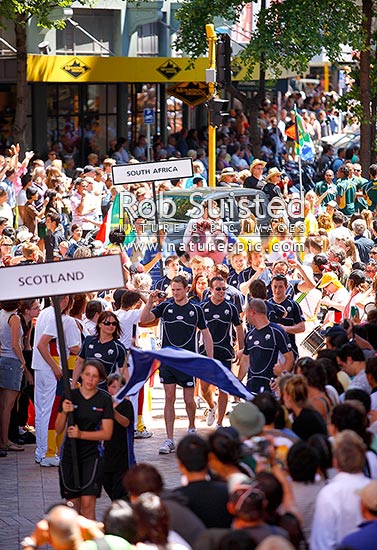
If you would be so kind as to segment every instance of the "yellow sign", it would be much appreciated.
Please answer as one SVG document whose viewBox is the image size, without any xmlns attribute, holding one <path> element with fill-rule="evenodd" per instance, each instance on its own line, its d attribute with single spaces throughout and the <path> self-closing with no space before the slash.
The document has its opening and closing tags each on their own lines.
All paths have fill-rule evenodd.
<svg viewBox="0 0 377 550">
<path fill-rule="evenodd" d="M 75 78 L 79 78 L 80 77 L 90 70 L 91 69 L 77 58 L 75 58 L 63 66 L 62 65 L 62 69 L 68 73 L 71 76 Z"/>
<path fill-rule="evenodd" d="M 190 58 L 164 58 L 160 57 L 146 58 L 80 56 L 27 55 L 27 78 L 29 82 L 93 82 L 100 83 L 123 82 L 157 82 L 205 82 L 205 72 L 209 62 L 206 58 L 199 58 L 193 64 Z M 237 75 L 237 80 L 242 80 L 246 72 L 243 68 Z"/>
<path fill-rule="evenodd" d="M 203 82 L 186 82 L 184 83 L 180 83 L 168 88 L 167 92 L 171 95 L 180 99 L 185 103 L 192 106 L 196 106 L 201 104 L 205 102 L 208 98 L 209 94 L 208 85 Z"/>
<path fill-rule="evenodd" d="M 27 55 L 27 78 L 29 82 L 80 82 L 111 83 L 126 82 L 139 83 L 152 82 L 157 83 L 178 82 L 204 83 L 208 62 L 208 58 L 199 58 L 193 61 L 189 58 L 137 57 L 133 58 L 125 57 L 74 56 Z M 246 69 L 238 61 L 232 64 L 233 81 L 258 80 L 259 76 L 258 67 L 255 67 L 253 73 L 250 78 L 246 79 Z M 285 72 L 280 78 L 288 78 L 289 74 Z M 268 73 L 267 78 L 271 80 L 272 76 Z"/>
<path fill-rule="evenodd" d="M 157 69 L 163 76 L 169 80 L 170 80 L 174 77 L 180 72 L 181 72 L 181 69 L 173 60 L 169 59 L 169 60 L 165 62 Z"/>
</svg>

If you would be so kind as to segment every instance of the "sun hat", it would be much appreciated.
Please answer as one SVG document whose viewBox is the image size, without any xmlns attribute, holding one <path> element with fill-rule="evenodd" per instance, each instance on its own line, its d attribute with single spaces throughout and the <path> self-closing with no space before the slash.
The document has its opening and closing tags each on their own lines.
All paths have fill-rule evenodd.
<svg viewBox="0 0 377 550">
<path fill-rule="evenodd" d="M 250 437 L 260 433 L 265 424 L 265 418 L 262 412 L 251 402 L 247 402 L 243 403 L 239 403 L 229 414 L 229 419 L 232 427 L 233 427 L 237 430 L 241 437 Z"/>
<path fill-rule="evenodd" d="M 252 172 L 254 167 L 258 166 L 259 165 L 263 165 L 261 166 L 265 167 L 267 163 L 265 161 L 258 159 L 254 159 L 251 164 L 250 167 L 250 171 Z"/>
<path fill-rule="evenodd" d="M 329 272 L 330 273 L 325 273 L 322 277 L 320 282 L 317 287 L 319 289 L 323 288 L 327 286 L 331 283 L 333 283 L 337 288 L 341 288 L 342 285 L 337 276 L 335 273 Z"/>
<path fill-rule="evenodd" d="M 280 176 L 284 173 L 277 168 L 278 167 L 274 167 L 270 169 L 266 177 L 266 180 L 269 181 L 273 176 L 278 175 Z"/>
</svg>

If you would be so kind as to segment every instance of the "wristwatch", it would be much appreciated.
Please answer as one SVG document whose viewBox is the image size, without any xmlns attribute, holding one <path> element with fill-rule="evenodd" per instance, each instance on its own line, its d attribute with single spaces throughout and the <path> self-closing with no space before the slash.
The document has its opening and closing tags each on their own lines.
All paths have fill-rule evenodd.
<svg viewBox="0 0 377 550">
<path fill-rule="evenodd" d="M 28 536 L 29 537 L 25 537 L 20 543 L 22 548 L 30 548 L 37 549 L 38 547 L 37 545 L 32 538 Z"/>
</svg>

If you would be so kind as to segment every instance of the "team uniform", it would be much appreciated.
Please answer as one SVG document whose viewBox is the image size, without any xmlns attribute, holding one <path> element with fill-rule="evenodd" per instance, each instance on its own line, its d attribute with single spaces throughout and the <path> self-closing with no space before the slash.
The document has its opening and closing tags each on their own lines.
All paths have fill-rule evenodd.
<svg viewBox="0 0 377 550">
<path fill-rule="evenodd" d="M 326 181 L 323 181 L 316 184 L 314 190 L 318 197 L 320 197 L 324 192 L 328 191 L 327 195 L 322 199 L 322 206 L 326 206 L 328 202 L 336 200 L 337 192 L 337 186 L 333 183 L 332 182 L 329 186 Z"/>
<path fill-rule="evenodd" d="M 277 304 L 272 297 L 269 301 L 270 303 L 278 305 L 286 310 L 287 314 L 285 317 L 280 319 L 279 323 L 284 326 L 292 326 L 300 323 L 301 322 L 305 321 L 302 312 L 301 307 L 296 302 L 291 299 L 287 297 L 284 301 L 278 304 Z M 296 343 L 294 334 L 287 334 L 291 344 L 292 350 L 297 358 L 298 355 L 298 349 Z"/>
<path fill-rule="evenodd" d="M 222 362 L 226 367 L 230 368 L 234 354 L 232 332 L 232 328 L 241 325 L 240 316 L 235 306 L 225 300 L 220 305 L 215 305 L 210 299 L 202 303 L 202 307 L 207 324 L 213 340 L 214 352 L 214 358 Z"/>
<path fill-rule="evenodd" d="M 99 497 L 101 492 L 103 473 L 103 460 L 104 450 L 101 441 L 90 441 L 82 439 L 76 439 L 77 452 L 80 482 L 80 488 L 76 487 L 73 479 L 72 454 L 72 439 L 66 436 L 61 452 L 61 462 L 59 473 L 61 497 L 69 500 L 84 495 L 92 495 Z M 71 400 L 75 407 L 73 414 L 74 420 L 80 431 L 95 431 L 99 429 L 102 419 L 114 419 L 112 400 L 108 394 L 100 390 L 88 400 L 82 395 L 79 389 L 73 389 L 71 393 Z M 63 411 L 62 404 L 65 398 L 63 395 L 59 409 L 59 413 Z"/>
<path fill-rule="evenodd" d="M 199 305 L 191 301 L 181 306 L 172 301 L 165 301 L 151 309 L 154 317 L 162 319 L 162 347 L 173 346 L 181 348 L 193 352 L 197 352 L 197 329 L 204 330 L 207 326 L 202 309 Z M 183 374 L 176 370 L 165 365 L 161 365 L 160 370 L 160 378 L 162 383 L 169 384 L 178 384 L 183 387 L 194 387 L 194 378 Z"/>
<path fill-rule="evenodd" d="M 339 199 L 338 205 L 338 209 L 346 216 L 350 216 L 355 213 L 355 206 L 356 186 L 354 182 L 350 179 L 343 179 L 337 181 L 337 196 Z"/>
<path fill-rule="evenodd" d="M 250 363 L 247 378 L 247 388 L 254 393 L 260 393 L 264 391 L 270 391 L 270 381 L 273 376 L 273 369 L 278 360 L 280 353 L 285 354 L 293 349 L 287 335 L 284 330 L 274 323 L 269 323 L 267 326 L 259 330 L 254 327 L 247 333 L 243 353 L 249 357 Z"/>
<path fill-rule="evenodd" d="M 377 206 L 377 180 L 371 180 L 364 185 L 364 193 L 367 197 L 368 209 L 372 211 L 373 212 L 376 210 Z"/>
<path fill-rule="evenodd" d="M 238 282 L 237 289 L 243 283 L 249 280 L 256 272 L 256 270 L 251 267 L 247 267 L 247 268 L 241 271 L 238 275 Z"/>
<path fill-rule="evenodd" d="M 168 276 L 164 276 L 164 277 L 160 279 L 155 283 L 154 288 L 155 290 L 159 290 L 165 292 L 166 292 L 168 287 L 170 286 L 171 280 Z"/>
<path fill-rule="evenodd" d="M 239 287 L 239 283 L 238 278 L 239 274 L 232 268 L 230 268 L 230 271 L 227 280 L 227 284 L 234 287 L 238 289 Z"/>
<path fill-rule="evenodd" d="M 122 343 L 119 340 L 115 339 L 105 343 L 100 343 L 97 336 L 87 336 L 85 339 L 80 351 L 79 356 L 85 361 L 89 359 L 96 359 L 101 361 L 105 368 L 106 376 L 119 372 L 123 368 L 126 357 L 126 349 Z M 102 382 L 101 387 L 105 387 Z"/>
</svg>

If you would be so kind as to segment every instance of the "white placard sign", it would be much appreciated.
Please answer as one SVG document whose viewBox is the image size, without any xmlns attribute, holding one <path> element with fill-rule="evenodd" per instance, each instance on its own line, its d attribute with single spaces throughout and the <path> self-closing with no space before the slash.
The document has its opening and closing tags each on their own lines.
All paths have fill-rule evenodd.
<svg viewBox="0 0 377 550">
<path fill-rule="evenodd" d="M 123 165 L 114 165 L 112 168 L 113 185 L 130 184 L 144 182 L 185 178 L 192 177 L 193 173 L 192 158 L 181 158 L 177 159 L 156 162 L 140 163 L 130 163 Z"/>
<path fill-rule="evenodd" d="M 20 266 L 4 267 L 0 269 L 0 300 L 13 300 L 60 295 L 83 293 L 98 290 L 120 288 L 124 286 L 123 268 L 120 254 L 105 256 L 26 265 Z"/>
</svg>

